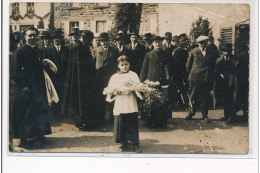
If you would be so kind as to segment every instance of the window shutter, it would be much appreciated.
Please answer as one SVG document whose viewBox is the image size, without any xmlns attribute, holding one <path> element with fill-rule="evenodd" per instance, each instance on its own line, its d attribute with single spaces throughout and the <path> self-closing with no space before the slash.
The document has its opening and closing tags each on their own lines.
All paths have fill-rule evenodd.
<svg viewBox="0 0 260 173">
<path fill-rule="evenodd" d="M 232 43 L 232 27 L 224 27 L 222 28 L 221 29 L 221 33 L 220 34 L 221 38 L 221 42 L 224 43 Z"/>
</svg>

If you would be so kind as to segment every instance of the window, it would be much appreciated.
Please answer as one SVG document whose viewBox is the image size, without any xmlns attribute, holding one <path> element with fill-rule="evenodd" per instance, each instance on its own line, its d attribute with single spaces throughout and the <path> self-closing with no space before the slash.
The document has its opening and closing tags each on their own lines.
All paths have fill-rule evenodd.
<svg viewBox="0 0 260 173">
<path fill-rule="evenodd" d="M 27 14 L 34 14 L 34 3 L 27 3 Z"/>
<path fill-rule="evenodd" d="M 70 22 L 70 34 L 74 28 L 79 28 L 79 22 Z"/>
<path fill-rule="evenodd" d="M 97 21 L 96 24 L 96 33 L 98 33 L 105 32 L 106 22 L 107 21 Z"/>
<path fill-rule="evenodd" d="M 13 3 L 12 6 L 12 15 L 16 16 L 19 15 L 19 3 Z"/>
</svg>

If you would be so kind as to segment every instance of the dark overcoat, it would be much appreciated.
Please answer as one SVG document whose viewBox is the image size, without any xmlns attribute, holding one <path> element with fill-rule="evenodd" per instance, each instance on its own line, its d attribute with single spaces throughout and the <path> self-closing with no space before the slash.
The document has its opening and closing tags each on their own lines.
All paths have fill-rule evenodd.
<svg viewBox="0 0 260 173">
<path fill-rule="evenodd" d="M 12 124 L 14 136 L 22 139 L 26 139 L 33 138 L 36 136 L 51 134 L 51 130 L 49 122 L 48 111 L 48 107 L 45 82 L 43 70 L 42 57 L 40 52 L 37 48 L 33 48 L 28 45 L 23 45 L 16 50 L 13 55 L 11 60 L 10 67 L 10 80 L 15 82 L 14 101 L 11 107 L 12 111 Z"/>
<path fill-rule="evenodd" d="M 170 60 L 168 58 L 163 50 L 157 51 L 153 50 L 151 51 L 145 55 L 145 58 L 143 63 L 141 72 L 140 77 L 140 81 L 143 82 L 146 80 L 153 81 L 158 81 L 163 85 L 168 83 L 169 76 L 170 74 L 170 70 L 168 65 Z"/>
<path fill-rule="evenodd" d="M 132 44 L 131 43 L 126 45 L 125 44 L 126 56 L 127 54 L 130 58 L 130 70 L 131 70 L 138 74 L 139 76 L 141 71 L 141 70 L 145 55 L 145 46 L 139 43 L 137 45 L 135 49 L 133 51 L 132 46 Z"/>
<path fill-rule="evenodd" d="M 68 109 L 68 112 L 75 124 L 81 124 L 83 120 L 88 121 L 85 119 L 92 117 L 93 112 L 90 107 L 92 107 L 90 103 L 92 98 L 93 91 L 95 80 L 95 70 L 94 61 L 91 55 L 89 47 L 85 46 L 81 41 L 76 41 L 69 50 L 69 59 L 66 71 L 65 87 L 64 92 L 64 101 L 62 104 L 62 108 L 66 113 L 66 109 Z"/>
</svg>

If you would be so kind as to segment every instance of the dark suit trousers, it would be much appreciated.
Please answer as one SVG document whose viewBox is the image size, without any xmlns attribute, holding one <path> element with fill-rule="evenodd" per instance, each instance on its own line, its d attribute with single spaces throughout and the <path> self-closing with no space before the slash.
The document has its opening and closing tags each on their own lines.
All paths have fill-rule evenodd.
<svg viewBox="0 0 260 173">
<path fill-rule="evenodd" d="M 195 82 L 190 82 L 190 97 L 191 101 L 194 101 L 197 96 L 199 95 L 201 101 L 202 109 L 202 116 L 204 117 L 208 115 L 208 110 L 210 94 L 209 86 L 207 84 L 199 82 L 193 83 Z M 191 116 L 195 115 L 195 109 L 193 109 L 194 113 L 189 109 L 189 115 Z M 197 105 L 196 103 L 193 105 Z"/>
</svg>

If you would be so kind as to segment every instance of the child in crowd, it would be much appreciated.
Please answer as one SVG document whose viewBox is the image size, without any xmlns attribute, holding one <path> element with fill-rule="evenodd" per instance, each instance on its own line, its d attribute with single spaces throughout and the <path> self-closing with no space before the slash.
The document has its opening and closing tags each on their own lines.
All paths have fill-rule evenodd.
<svg viewBox="0 0 260 173">
<path fill-rule="evenodd" d="M 115 101 L 114 106 L 113 112 L 114 116 L 114 138 L 115 142 L 118 142 L 122 144 L 121 149 L 122 151 L 126 151 L 128 147 L 128 141 L 132 141 L 133 147 L 136 153 L 140 153 L 141 151 L 139 144 L 139 138 L 138 115 L 138 108 L 137 103 L 136 96 L 132 90 L 126 84 L 133 83 L 141 83 L 136 73 L 132 71 L 129 71 L 130 63 L 129 57 L 122 55 L 117 59 L 119 71 L 111 77 L 107 88 L 105 88 L 104 92 L 107 96 L 106 100 L 109 102 Z"/>
</svg>

